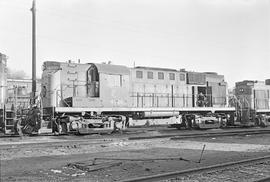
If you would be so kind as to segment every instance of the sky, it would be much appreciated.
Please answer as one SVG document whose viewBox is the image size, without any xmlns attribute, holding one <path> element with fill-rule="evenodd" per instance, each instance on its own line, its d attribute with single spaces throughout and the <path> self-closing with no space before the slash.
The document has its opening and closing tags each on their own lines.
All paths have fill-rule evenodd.
<svg viewBox="0 0 270 182">
<path fill-rule="evenodd" d="M 184 68 L 189 71 L 208 72 L 215 72 L 224 75 L 229 87 L 233 87 L 235 82 L 245 80 L 261 80 L 270 79 L 270 0 L 36 0 L 37 15 L 37 76 L 41 77 L 43 61 L 58 61 L 65 62 L 69 60 L 76 62 L 79 58 L 82 64 L 92 62 L 97 63 L 110 61 L 114 64 L 123 65 L 130 67 L 137 66 L 145 66 L 180 69 Z M 32 5 L 32 0 L 0 0 L 0 52 L 8 56 L 8 67 L 14 70 L 24 70 L 30 77 L 31 73 L 31 29 L 32 17 L 30 9 Z"/>
</svg>

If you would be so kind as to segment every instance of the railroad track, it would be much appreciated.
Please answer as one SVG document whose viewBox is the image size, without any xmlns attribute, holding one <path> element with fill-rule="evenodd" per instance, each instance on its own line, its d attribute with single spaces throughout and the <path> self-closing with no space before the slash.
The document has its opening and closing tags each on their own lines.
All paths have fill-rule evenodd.
<svg viewBox="0 0 270 182">
<path fill-rule="evenodd" d="M 245 129 L 240 129 L 242 130 L 226 131 L 203 131 L 199 133 L 190 132 L 188 133 L 180 133 L 182 131 L 179 131 L 179 133 L 168 134 L 163 134 L 147 136 L 142 136 L 128 137 L 128 140 L 141 140 L 146 139 L 165 138 L 170 138 L 173 140 L 188 138 L 205 137 L 209 137 L 228 136 L 234 136 L 249 135 L 266 134 L 270 134 L 270 129 L 253 129 L 249 130 Z M 121 135 L 102 135 L 105 136 L 101 138 L 108 138 L 108 136 L 112 136 L 109 138 L 113 137 L 126 136 L 130 135 L 129 133 L 125 133 Z M 20 137 L 22 136 L 16 135 L 1 135 L 0 138 L 7 138 Z M 51 136 L 58 137 L 52 134 L 45 134 L 43 135 L 29 135 L 31 136 L 25 135 L 28 137 Z M 66 134 L 64 135 L 58 135 L 61 136 L 65 136 Z M 100 137 L 95 137 L 95 139 L 98 138 Z M 134 132 L 130 133 L 133 134 L 134 134 Z M 156 130 L 152 130 L 150 131 L 154 131 Z M 82 140 L 86 140 L 88 139 L 84 139 Z M 69 136 L 71 135 L 66 135 Z M 93 138 L 88 138 L 91 139 Z"/>
<path fill-rule="evenodd" d="M 270 130 L 268 129 L 264 129 L 260 130 L 247 130 L 229 131 L 210 132 L 204 133 L 196 133 L 178 134 L 174 134 L 150 136 L 146 136 L 130 137 L 127 139 L 132 140 L 140 140 L 146 139 L 165 138 L 170 138 L 173 140 L 188 138 L 206 137 L 210 137 L 229 136 L 234 136 L 249 135 L 266 134 L 270 134 Z"/>
<path fill-rule="evenodd" d="M 161 174 L 124 180 L 121 182 L 145 182 L 158 181 L 166 182 L 189 181 L 201 181 L 199 182 L 217 181 L 240 182 L 240 181 L 247 182 L 266 182 L 270 181 L 270 156 L 265 156 L 263 157 L 255 158 L 233 162 L 226 163 L 215 165 L 204 167 L 192 169 Z"/>
</svg>

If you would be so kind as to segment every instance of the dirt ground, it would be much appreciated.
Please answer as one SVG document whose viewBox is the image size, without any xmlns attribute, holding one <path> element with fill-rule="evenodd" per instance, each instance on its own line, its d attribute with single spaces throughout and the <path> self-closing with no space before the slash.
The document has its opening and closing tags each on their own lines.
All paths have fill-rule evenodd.
<svg viewBox="0 0 270 182">
<path fill-rule="evenodd" d="M 16 138 L 0 139 L 1 163 L 0 171 L 1 175 L 0 177 L 1 181 L 81 181 L 119 181 L 136 177 L 156 174 L 199 167 L 244 159 L 251 157 L 258 156 L 269 155 L 270 149 L 270 135 L 252 135 L 252 136 L 191 139 L 183 140 L 171 140 L 168 138 L 141 140 L 128 140 L 126 136 L 120 137 L 113 137 L 107 136 L 103 137 L 97 136 L 86 137 L 68 136 L 60 136 L 56 137 L 52 136 Z M 108 166 L 102 169 L 90 172 L 73 167 L 70 165 L 80 161 L 84 165 L 93 163 L 93 159 L 98 157 L 102 158 L 125 159 L 134 159 L 132 160 L 96 160 L 96 166 Z M 145 159 L 160 159 L 163 158 L 179 158 L 171 160 L 154 160 L 134 161 Z M 205 148 L 201 162 L 198 163 L 204 144 Z M 187 160 L 179 160 L 180 157 Z M 108 163 L 114 166 L 109 167 Z"/>
</svg>

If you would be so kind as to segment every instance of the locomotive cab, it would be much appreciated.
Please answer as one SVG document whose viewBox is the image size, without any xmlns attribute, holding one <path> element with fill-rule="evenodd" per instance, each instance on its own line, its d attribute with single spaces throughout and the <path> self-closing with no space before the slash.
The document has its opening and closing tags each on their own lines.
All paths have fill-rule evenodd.
<svg viewBox="0 0 270 182">
<path fill-rule="evenodd" d="M 87 95 L 90 97 L 99 97 L 99 74 L 96 66 L 95 65 L 91 65 L 89 69 L 87 71 Z"/>
<path fill-rule="evenodd" d="M 127 67 L 123 66 L 107 64 L 99 64 L 89 63 L 90 66 L 87 71 L 86 85 L 87 93 L 87 98 L 88 102 L 87 106 L 96 107 L 129 107 L 129 70 Z M 78 103 L 78 106 L 81 106 L 81 103 Z M 85 102 L 85 98 L 84 100 L 83 102 Z"/>
</svg>

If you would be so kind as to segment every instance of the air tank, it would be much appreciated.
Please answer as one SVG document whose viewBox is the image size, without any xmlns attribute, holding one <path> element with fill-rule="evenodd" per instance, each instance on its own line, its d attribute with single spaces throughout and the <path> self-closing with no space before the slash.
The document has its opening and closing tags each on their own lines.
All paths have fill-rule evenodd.
<svg viewBox="0 0 270 182">
<path fill-rule="evenodd" d="M 7 56 L 3 54 L 0 53 L 0 108 L 1 110 L 4 106 L 6 100 L 7 88 Z"/>
</svg>

